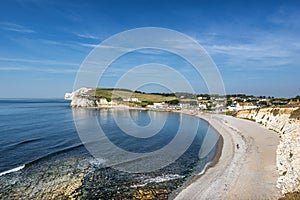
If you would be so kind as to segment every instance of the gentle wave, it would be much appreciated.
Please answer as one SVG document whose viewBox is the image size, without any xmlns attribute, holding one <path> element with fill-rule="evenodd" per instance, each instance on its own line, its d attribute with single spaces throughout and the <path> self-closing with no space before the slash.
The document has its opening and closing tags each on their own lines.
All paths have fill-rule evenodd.
<svg viewBox="0 0 300 200">
<path fill-rule="evenodd" d="M 83 146 L 83 144 L 76 144 L 78 145 L 74 145 L 70 147 L 66 148 L 53 152 L 52 152 L 34 160 L 25 164 L 25 166 L 29 166 L 37 162 L 45 159 L 55 155 L 69 151 Z"/>
<path fill-rule="evenodd" d="M 18 167 L 5 171 L 0 173 L 0 176 L 10 173 L 18 171 L 26 167 L 24 166 L 26 165 L 23 165 Z"/>
<path fill-rule="evenodd" d="M 5 147 L 7 151 L 7 149 L 13 149 L 18 147 L 19 146 L 20 146 L 31 143 L 36 142 L 42 139 L 40 138 L 33 138 L 35 139 L 30 139 L 21 141 L 16 143 L 12 143 L 8 145 Z"/>
<path fill-rule="evenodd" d="M 143 187 L 148 184 L 151 183 L 159 183 L 168 181 L 176 179 L 184 178 L 186 177 L 181 175 L 175 174 L 165 174 L 167 175 L 158 176 L 154 178 L 150 178 L 143 180 L 143 184 L 138 184 L 130 186 L 135 188 L 138 187 Z"/>
<path fill-rule="evenodd" d="M 94 166 L 97 167 L 102 167 L 105 162 L 105 160 L 103 159 L 93 158 L 95 159 L 90 160 L 89 163 Z"/>
<path fill-rule="evenodd" d="M 31 139 L 22 141 L 14 145 L 18 146 L 16 145 L 22 145 L 34 142 L 41 140 L 40 138 L 34 138 L 36 139 Z"/>
<path fill-rule="evenodd" d="M 208 164 L 207 162 L 203 169 L 200 173 L 197 174 L 199 175 L 203 175 L 205 172 L 207 168 L 211 163 L 212 162 L 208 162 Z"/>
<path fill-rule="evenodd" d="M 72 146 L 68 148 L 67 148 L 57 151 L 53 152 L 41 157 L 27 163 L 21 166 L 5 171 L 0 173 L 0 176 L 10 173 L 18 171 L 24 168 L 33 164 L 42 160 L 50 157 L 57 154 L 72 150 L 80 147 L 84 145 L 83 144 L 79 144 L 77 145 Z"/>
<path fill-rule="evenodd" d="M 154 178 L 151 178 L 144 180 L 144 183 L 148 183 L 146 184 L 154 182 L 158 183 L 167 181 L 175 179 L 183 178 L 186 176 L 182 176 L 177 174 L 165 174 L 167 175 L 158 176 Z"/>
</svg>

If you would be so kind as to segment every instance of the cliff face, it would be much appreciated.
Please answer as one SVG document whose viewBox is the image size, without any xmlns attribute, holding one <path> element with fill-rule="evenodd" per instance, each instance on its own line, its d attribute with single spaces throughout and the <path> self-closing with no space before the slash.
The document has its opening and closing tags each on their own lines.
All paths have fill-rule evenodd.
<svg viewBox="0 0 300 200">
<path fill-rule="evenodd" d="M 254 120 L 269 129 L 273 130 L 279 134 L 280 139 L 280 143 L 277 149 L 277 164 L 278 172 L 280 176 L 277 182 L 277 186 L 281 189 L 282 193 L 284 194 L 288 192 L 300 191 L 300 123 L 299 116 L 294 114 L 298 112 L 300 108 L 261 108 L 263 109 L 244 110 L 237 113 L 236 117 L 249 119 Z"/>
<path fill-rule="evenodd" d="M 106 99 L 104 98 L 96 99 L 90 96 L 90 94 L 93 94 L 93 90 L 95 89 L 89 88 L 81 88 L 71 93 L 66 93 L 65 95 L 65 99 L 67 100 L 71 100 L 71 107 L 96 107 L 100 105 L 107 105 L 108 103 Z"/>
</svg>

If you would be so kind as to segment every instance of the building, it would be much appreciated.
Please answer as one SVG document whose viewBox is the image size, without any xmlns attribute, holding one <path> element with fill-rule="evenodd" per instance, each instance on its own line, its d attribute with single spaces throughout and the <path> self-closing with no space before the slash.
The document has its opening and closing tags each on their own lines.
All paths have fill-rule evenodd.
<svg viewBox="0 0 300 200">
<path fill-rule="evenodd" d="M 295 101 L 292 100 L 294 99 L 290 99 L 289 105 L 300 105 L 299 99 L 298 99 Z"/>
<path fill-rule="evenodd" d="M 166 102 L 162 102 L 160 103 L 153 103 L 153 105 L 147 105 L 148 108 L 157 109 L 167 109 L 168 108 L 168 104 L 164 103 Z"/>
<path fill-rule="evenodd" d="M 237 103 L 236 103 L 232 105 L 227 107 L 228 110 L 231 111 L 247 110 L 252 109 L 256 109 L 260 107 L 252 104 L 252 103 L 243 102 L 239 102 Z"/>
<path fill-rule="evenodd" d="M 203 110 L 207 109 L 207 105 L 202 103 L 199 103 L 198 105 L 199 109 Z"/>
<path fill-rule="evenodd" d="M 140 101 L 139 100 L 139 99 L 135 97 L 131 97 L 133 98 L 124 98 L 123 101 L 126 102 L 142 102 Z"/>
</svg>

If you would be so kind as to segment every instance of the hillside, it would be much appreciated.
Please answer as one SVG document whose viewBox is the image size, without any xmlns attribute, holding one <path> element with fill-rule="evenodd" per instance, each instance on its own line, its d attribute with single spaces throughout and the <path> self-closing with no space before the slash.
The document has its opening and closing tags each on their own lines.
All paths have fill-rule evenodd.
<svg viewBox="0 0 300 200">
<path fill-rule="evenodd" d="M 97 88 L 95 92 L 95 89 L 94 89 L 89 92 L 89 94 L 94 95 L 99 98 L 103 98 L 115 100 L 119 100 L 127 98 L 138 98 L 139 101 L 156 102 L 162 102 L 169 101 L 177 99 L 175 95 L 174 96 L 170 96 L 159 94 L 150 94 L 138 92 L 133 92 L 129 90 L 119 89 L 113 89 Z"/>
<path fill-rule="evenodd" d="M 172 94 L 148 94 L 140 92 L 133 92 L 129 90 L 121 89 L 114 89 L 96 88 L 98 89 L 90 88 L 81 88 L 73 92 L 65 94 L 65 99 L 72 100 L 71 105 L 73 107 L 97 107 L 107 105 L 111 105 L 124 104 L 144 107 L 150 104 L 156 103 L 163 102 L 174 104 L 178 103 L 177 97 Z"/>
</svg>

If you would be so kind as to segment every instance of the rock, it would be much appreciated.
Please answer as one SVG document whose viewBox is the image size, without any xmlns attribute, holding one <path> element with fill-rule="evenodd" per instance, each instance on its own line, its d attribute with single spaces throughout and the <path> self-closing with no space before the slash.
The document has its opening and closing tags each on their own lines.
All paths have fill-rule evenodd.
<svg viewBox="0 0 300 200">
<path fill-rule="evenodd" d="M 72 100 L 73 94 L 74 93 L 66 93 L 64 99 L 67 100 Z"/>
<path fill-rule="evenodd" d="M 81 88 L 71 93 L 66 93 L 65 95 L 65 99 L 67 100 L 71 100 L 71 107 L 95 107 L 97 104 L 96 100 L 93 98 L 92 98 L 91 94 L 93 94 L 93 90 L 95 89 L 89 88 Z"/>
<path fill-rule="evenodd" d="M 65 95 L 65 99 L 67 100 L 71 100 L 71 107 L 75 108 L 76 107 L 97 107 L 105 105 L 110 105 L 106 98 L 95 98 L 94 94 L 95 90 L 96 89 L 90 88 L 81 88 L 71 93 L 66 93 Z"/>
</svg>

